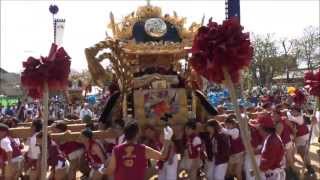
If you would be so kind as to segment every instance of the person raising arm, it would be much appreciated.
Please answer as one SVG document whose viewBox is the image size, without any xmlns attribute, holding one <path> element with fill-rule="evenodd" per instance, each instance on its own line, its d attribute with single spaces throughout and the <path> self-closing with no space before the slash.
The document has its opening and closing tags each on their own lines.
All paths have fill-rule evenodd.
<svg viewBox="0 0 320 180">
<path fill-rule="evenodd" d="M 125 138 L 126 142 L 115 147 L 113 151 L 112 156 L 107 168 L 100 168 L 100 172 L 104 174 L 110 175 L 114 175 L 115 180 L 126 180 L 135 177 L 135 179 L 144 179 L 145 173 L 147 166 L 147 160 L 150 159 L 158 160 L 162 160 L 166 158 L 166 152 L 168 151 L 168 147 L 171 139 L 173 135 L 173 130 L 168 126 L 164 128 L 164 136 L 165 138 L 164 147 L 161 152 L 155 150 L 145 145 L 141 144 L 137 142 L 139 132 L 139 128 L 137 122 L 130 122 L 125 126 L 124 131 Z"/>
</svg>

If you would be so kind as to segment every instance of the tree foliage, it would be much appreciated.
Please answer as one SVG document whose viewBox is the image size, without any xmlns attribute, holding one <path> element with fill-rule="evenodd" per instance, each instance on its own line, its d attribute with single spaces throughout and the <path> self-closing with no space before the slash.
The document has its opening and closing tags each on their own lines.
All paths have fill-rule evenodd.
<svg viewBox="0 0 320 180">
<path fill-rule="evenodd" d="M 310 27 L 305 28 L 300 38 L 294 39 L 283 39 L 275 40 L 274 36 L 270 34 L 264 35 L 254 35 L 252 40 L 254 49 L 254 54 L 253 58 L 252 63 L 247 72 L 245 78 L 250 79 L 252 84 L 257 85 L 267 86 L 271 85 L 273 77 L 286 74 L 287 76 L 287 81 L 289 81 L 289 71 L 295 70 L 298 68 L 298 64 L 306 64 L 309 70 L 313 70 L 320 65 L 320 35 L 318 27 L 308 26 Z"/>
<path fill-rule="evenodd" d="M 310 26 L 306 28 L 305 27 L 302 37 L 297 40 L 296 49 L 297 53 L 298 51 L 298 56 L 300 60 L 306 63 L 309 70 L 313 70 L 314 68 L 320 64 L 320 36 L 319 27 Z"/>
<path fill-rule="evenodd" d="M 287 72 L 291 69 L 297 68 L 297 57 L 293 47 L 294 45 L 294 40 L 289 40 L 285 39 L 277 41 L 274 39 L 272 35 L 268 34 L 264 36 L 259 35 L 255 35 L 253 40 L 254 54 L 251 66 L 250 65 L 249 72 L 250 76 L 254 83 L 255 84 L 266 86 L 270 85 L 272 81 L 272 78 L 278 75 L 281 75 Z"/>
</svg>

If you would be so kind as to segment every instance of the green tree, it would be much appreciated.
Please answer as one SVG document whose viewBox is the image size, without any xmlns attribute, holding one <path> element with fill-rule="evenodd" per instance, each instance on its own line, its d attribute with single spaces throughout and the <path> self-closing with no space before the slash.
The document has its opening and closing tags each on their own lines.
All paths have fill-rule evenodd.
<svg viewBox="0 0 320 180">
<path fill-rule="evenodd" d="M 278 51 L 276 45 L 276 41 L 272 39 L 272 35 L 268 34 L 265 36 L 259 36 L 261 35 L 254 36 L 253 45 L 254 49 L 254 53 L 252 63 L 250 67 L 250 73 L 252 76 L 253 81 L 257 84 L 262 85 L 266 85 L 271 82 L 270 81 L 270 75 L 272 79 L 274 69 L 271 65 L 273 60 L 277 57 Z"/>
<path fill-rule="evenodd" d="M 291 40 L 285 39 L 278 41 L 274 40 L 272 35 L 268 34 L 265 36 L 260 36 L 262 35 L 255 36 L 253 41 L 254 53 L 252 64 L 248 72 L 251 76 L 254 83 L 265 86 L 270 86 L 272 82 L 273 77 L 287 73 L 287 78 L 289 70 L 296 69 L 297 67 L 297 54 L 294 48 L 295 40 Z"/>
<path fill-rule="evenodd" d="M 319 27 L 310 26 L 306 28 L 305 27 L 303 34 L 297 41 L 296 48 L 297 53 L 298 51 L 298 56 L 301 61 L 306 62 L 307 66 L 309 70 L 313 70 L 314 68 L 320 64 L 320 58 L 319 60 L 320 54 L 320 38 Z"/>
</svg>

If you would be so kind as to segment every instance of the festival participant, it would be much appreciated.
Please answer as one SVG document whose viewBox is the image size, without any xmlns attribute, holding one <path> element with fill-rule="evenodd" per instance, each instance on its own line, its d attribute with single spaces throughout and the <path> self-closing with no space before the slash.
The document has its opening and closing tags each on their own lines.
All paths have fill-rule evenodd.
<svg viewBox="0 0 320 180">
<path fill-rule="evenodd" d="M 31 137 L 28 138 L 26 144 L 28 148 L 28 150 L 25 156 L 25 169 L 27 173 L 26 173 L 29 177 L 31 179 L 37 179 L 40 177 L 40 173 L 39 168 L 40 170 L 39 162 L 38 160 L 40 156 L 40 150 L 38 146 L 36 144 L 36 138 L 37 134 L 41 131 L 42 127 L 42 121 L 39 119 L 32 121 L 31 129 L 32 133 Z"/>
<path fill-rule="evenodd" d="M 68 180 L 75 180 L 76 178 L 76 173 L 78 169 L 79 171 L 81 157 L 83 156 L 84 152 L 84 148 L 82 144 L 78 142 L 74 141 L 65 141 L 61 140 L 58 144 L 61 151 L 65 154 L 68 159 L 70 163 L 70 168 L 68 174 Z M 63 133 L 67 131 L 67 124 L 62 121 L 58 121 L 51 126 L 52 133 Z"/>
<path fill-rule="evenodd" d="M 88 159 L 89 166 L 91 169 L 89 176 L 89 179 L 96 180 L 100 180 L 103 178 L 103 174 L 97 170 L 104 167 L 106 158 L 103 149 L 100 144 L 99 144 L 94 140 L 92 136 L 93 136 L 92 130 L 88 128 L 87 128 L 81 132 L 81 137 L 80 141 L 84 144 L 85 148 L 85 154 L 87 161 Z"/>
<path fill-rule="evenodd" d="M 29 109 L 26 109 L 25 116 L 25 122 L 32 122 L 33 118 L 33 111 Z"/>
<path fill-rule="evenodd" d="M 124 142 L 124 136 L 122 130 L 123 132 L 124 125 L 124 121 L 121 119 L 117 119 L 116 121 L 115 119 L 113 126 L 111 121 L 109 121 L 102 123 L 100 121 L 99 126 L 100 126 L 99 129 L 104 130 L 112 130 L 115 134 L 120 135 L 116 138 L 108 138 L 101 140 L 101 142 L 105 150 L 106 154 L 107 157 L 111 157 L 113 149 L 115 146 Z"/>
<path fill-rule="evenodd" d="M 156 130 L 153 126 L 148 124 L 149 125 L 145 125 L 144 129 L 143 134 L 142 140 L 141 140 L 143 144 L 147 145 L 147 146 L 159 151 L 161 148 L 159 136 L 156 131 Z"/>
<path fill-rule="evenodd" d="M 159 135 L 156 130 L 152 125 L 148 124 L 146 126 L 145 124 L 143 131 L 141 139 L 141 143 L 155 150 L 160 151 L 161 149 L 161 145 L 159 137 Z M 156 171 L 155 166 L 156 168 L 155 161 L 149 160 L 148 160 L 148 167 L 146 173 L 146 175 L 147 177 L 151 177 Z"/>
<path fill-rule="evenodd" d="M 265 135 L 266 133 L 266 137 L 264 141 L 261 154 L 261 158 L 260 169 L 265 175 L 266 180 L 285 180 L 286 175 L 284 170 L 285 164 L 285 151 L 284 146 L 279 135 L 277 135 L 275 127 L 275 124 L 270 115 L 263 115 L 258 118 L 258 121 L 260 129 Z"/>
<path fill-rule="evenodd" d="M 102 139 L 101 142 L 105 151 L 107 159 L 107 162 L 109 162 L 112 154 L 112 152 L 115 146 L 121 144 L 125 142 L 123 131 L 124 126 L 125 124 L 123 120 L 121 119 L 116 119 L 112 125 L 112 122 L 110 121 L 105 122 L 101 123 L 100 121 L 100 129 L 105 130 L 110 130 L 116 134 L 119 135 L 115 138 L 110 138 Z M 112 176 L 108 176 L 108 180 L 112 180 L 115 178 Z"/>
<path fill-rule="evenodd" d="M 190 178 L 192 179 L 196 179 L 197 177 L 198 171 L 201 165 L 201 157 L 200 157 L 202 149 L 202 142 L 200 138 L 197 133 L 197 124 L 195 121 L 191 120 L 190 120 L 186 123 L 185 128 L 185 132 L 187 140 L 186 144 L 187 148 L 186 163 L 185 167 L 188 172 Z"/>
<path fill-rule="evenodd" d="M 251 142 L 251 145 L 253 149 L 255 159 L 258 166 L 260 165 L 261 157 L 261 151 L 264 139 L 259 130 L 257 126 L 258 125 L 256 120 L 250 120 L 248 126 L 249 126 L 249 130 Z M 250 157 L 248 153 L 245 153 L 244 167 L 246 178 L 246 180 L 255 180 L 255 177 L 253 168 L 252 163 Z M 260 172 L 260 177 L 264 177 L 264 174 Z"/>
<path fill-rule="evenodd" d="M 125 124 L 124 120 L 120 119 L 117 119 L 116 121 L 115 119 L 114 126 L 113 128 L 116 133 L 116 134 L 121 135 L 117 137 L 116 140 L 116 145 L 117 145 L 121 144 L 125 142 L 125 136 L 123 132 L 124 126 L 125 128 Z"/>
<path fill-rule="evenodd" d="M 176 180 L 177 178 L 178 161 L 178 157 L 177 157 L 175 145 L 171 139 L 168 142 L 168 149 L 165 153 L 165 151 L 162 151 L 166 154 L 164 154 L 165 158 L 162 160 L 158 161 L 157 165 L 158 169 L 158 179 L 161 180 Z M 164 132 L 160 133 L 160 149 L 162 149 L 165 142 Z"/>
<path fill-rule="evenodd" d="M 16 118 L 11 118 L 7 119 L 5 122 L 4 120 L 4 124 L 5 124 L 10 128 L 16 128 L 18 126 L 18 122 Z M 18 138 L 10 138 L 11 141 L 11 139 L 15 141 L 15 142 L 19 147 L 21 150 L 25 147 L 24 146 L 20 139 Z"/>
<path fill-rule="evenodd" d="M 5 115 L 10 116 L 14 116 L 15 115 L 13 109 L 13 107 L 11 106 L 7 106 L 6 110 L 5 111 Z"/>
<path fill-rule="evenodd" d="M 22 166 L 23 158 L 22 153 L 20 147 L 15 141 L 13 138 L 8 137 L 8 134 L 9 128 L 6 124 L 0 123 L 0 159 L 2 159 L 1 163 L 2 162 L 1 166 L 3 169 L 4 175 L 4 179 L 13 180 L 18 179 L 22 172 Z"/>
<path fill-rule="evenodd" d="M 222 105 L 218 105 L 217 109 L 218 113 L 218 115 L 221 115 L 225 114 L 225 110 L 226 110 Z"/>
<path fill-rule="evenodd" d="M 268 101 L 270 100 L 264 100 L 266 101 L 262 101 L 261 107 L 263 108 L 263 112 L 266 112 L 267 113 L 272 111 L 273 106 L 272 102 Z"/>
<path fill-rule="evenodd" d="M 309 152 L 306 153 L 305 151 L 309 137 L 309 130 L 307 126 L 301 113 L 301 108 L 297 105 L 293 105 L 290 112 L 287 112 L 288 120 L 294 123 L 296 128 L 296 132 L 295 143 L 297 150 L 298 153 L 304 161 L 304 164 L 305 162 L 308 173 L 309 174 L 314 174 L 315 172 L 311 165 L 309 156 Z"/>
<path fill-rule="evenodd" d="M 230 156 L 228 164 L 228 174 L 234 175 L 236 176 L 238 180 L 242 180 L 242 167 L 244 160 L 244 146 L 241 139 L 240 132 L 238 125 L 236 121 L 236 116 L 234 115 L 229 115 L 225 121 L 225 128 L 222 128 L 221 131 L 224 134 L 229 136 L 230 138 L 231 149 Z"/>
<path fill-rule="evenodd" d="M 230 140 L 228 136 L 222 133 L 221 132 L 221 127 L 217 121 L 213 119 L 209 120 L 206 125 L 206 128 L 209 133 L 210 139 L 210 147 L 207 151 L 208 157 L 208 161 L 207 176 L 208 180 L 224 180 L 226 175 L 228 163 L 230 152 Z"/>
<path fill-rule="evenodd" d="M 165 156 L 169 146 L 169 142 L 172 137 L 173 133 L 172 129 L 168 126 L 164 128 L 164 137 L 165 141 L 163 150 L 160 152 L 142 144 L 137 143 L 139 131 L 138 123 L 134 122 L 130 122 L 125 126 L 124 131 L 126 142 L 115 147 L 112 154 L 111 160 L 107 168 L 101 168 L 100 172 L 110 175 L 114 175 L 115 180 L 124 180 L 133 179 L 142 180 L 144 179 L 147 166 L 147 160 L 149 159 L 162 160 L 166 158 Z"/>
<path fill-rule="evenodd" d="M 49 137 L 51 136 L 48 136 L 48 141 L 47 145 L 48 155 L 47 159 L 48 165 L 51 169 L 50 170 L 49 179 L 60 180 L 66 180 L 68 176 L 70 166 L 69 162 L 66 157 L 63 153 L 59 148 L 58 144 Z M 42 147 L 42 140 L 43 136 L 42 132 L 39 132 L 36 136 L 36 142 L 37 146 Z"/>
<path fill-rule="evenodd" d="M 272 114 L 272 118 L 275 123 L 276 133 L 280 136 L 285 148 L 285 155 L 287 164 L 286 168 L 287 174 L 288 177 L 295 176 L 297 176 L 297 172 L 296 168 L 294 164 L 295 159 L 294 158 L 294 153 L 293 142 L 291 138 L 293 134 L 294 129 L 293 124 L 289 121 L 288 120 L 287 116 L 284 116 L 282 112 L 281 113 L 282 105 L 277 105 L 275 109 L 273 110 Z"/>
</svg>

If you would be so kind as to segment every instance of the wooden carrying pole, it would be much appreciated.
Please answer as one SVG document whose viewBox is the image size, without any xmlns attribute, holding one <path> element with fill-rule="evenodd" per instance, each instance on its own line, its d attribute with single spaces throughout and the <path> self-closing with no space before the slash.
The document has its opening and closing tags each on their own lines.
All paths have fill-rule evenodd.
<svg viewBox="0 0 320 180">
<path fill-rule="evenodd" d="M 249 141 L 248 128 L 245 127 L 248 126 L 247 122 L 241 116 L 241 115 L 238 102 L 237 100 L 237 96 L 235 90 L 234 85 L 228 72 L 226 68 L 223 68 L 224 78 L 225 76 L 225 82 L 230 92 L 230 95 L 232 103 L 233 103 L 236 116 L 239 123 L 240 129 L 240 133 L 242 141 L 245 147 L 246 153 L 248 153 L 254 171 L 255 177 L 256 180 L 261 180 L 260 173 L 257 163 L 255 159 L 252 147 Z"/>
<path fill-rule="evenodd" d="M 48 134 L 48 106 L 49 94 L 48 85 L 46 81 L 44 85 L 43 104 L 43 126 L 42 131 L 43 135 L 42 138 L 42 142 L 41 149 L 42 147 L 41 154 L 41 180 L 46 180 L 47 172 L 47 155 L 48 147 L 47 149 L 48 142 L 48 138 L 47 140 Z"/>
<path fill-rule="evenodd" d="M 304 157 L 303 161 L 304 163 L 303 165 L 302 172 L 301 176 L 303 176 L 304 176 L 306 167 L 307 165 L 306 163 L 308 162 L 306 158 L 310 157 L 309 156 L 308 152 L 309 153 L 311 141 L 314 127 L 314 123 L 311 123 L 311 127 L 310 129 L 309 136 L 305 149 L 304 153 Z M 320 97 L 315 97 L 316 101 L 314 106 L 313 109 L 313 117 L 317 116 L 316 115 L 317 109 L 317 107 L 320 101 Z M 304 177 L 302 177 L 300 177 L 302 178 Z"/>
</svg>

